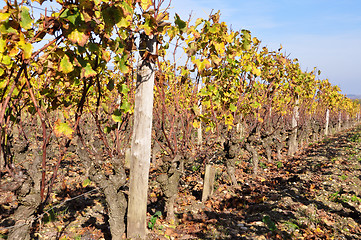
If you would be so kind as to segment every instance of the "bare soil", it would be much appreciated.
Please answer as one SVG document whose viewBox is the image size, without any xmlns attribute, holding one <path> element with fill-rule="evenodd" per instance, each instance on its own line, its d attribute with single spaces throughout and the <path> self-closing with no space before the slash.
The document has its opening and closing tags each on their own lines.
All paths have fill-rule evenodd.
<svg viewBox="0 0 361 240">
<path fill-rule="evenodd" d="M 260 173 L 255 176 L 251 175 L 252 167 L 248 160 L 240 159 L 237 163 L 237 172 L 236 176 L 239 186 L 231 188 L 231 181 L 224 166 L 217 165 L 215 192 L 207 202 L 201 203 L 202 174 L 197 168 L 182 177 L 179 188 L 180 192 L 176 201 L 176 222 L 165 221 L 164 202 L 160 188 L 154 173 L 150 182 L 148 217 L 149 221 L 149 239 L 361 239 L 361 126 L 331 136 L 300 151 L 296 156 L 273 162 L 268 162 L 264 159 L 260 160 Z M 64 162 L 51 202 L 46 208 L 47 211 L 34 226 L 35 239 L 110 239 L 110 235 L 106 205 L 102 194 L 96 189 L 95 185 L 87 180 L 87 172 L 71 154 L 68 162 Z M 10 217 L 18 205 L 13 191 L 2 191 L 0 199 L 0 239 L 6 239 L 7 233 L 13 224 Z"/>
</svg>

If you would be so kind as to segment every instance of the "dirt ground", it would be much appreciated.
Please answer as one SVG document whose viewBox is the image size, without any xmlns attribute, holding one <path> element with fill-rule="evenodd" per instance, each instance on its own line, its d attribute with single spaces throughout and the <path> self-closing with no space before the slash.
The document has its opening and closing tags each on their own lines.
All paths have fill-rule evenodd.
<svg viewBox="0 0 361 240">
<path fill-rule="evenodd" d="M 149 239 L 361 239 L 361 127 L 356 127 L 327 138 L 321 142 L 313 144 L 302 150 L 294 158 L 286 158 L 281 161 L 269 162 L 261 159 L 260 172 L 256 177 L 251 174 L 251 164 L 247 161 L 241 160 L 237 162 L 237 179 L 240 186 L 232 187 L 225 170 L 222 166 L 217 166 L 215 192 L 207 202 L 201 203 L 202 175 L 198 173 L 190 174 L 183 177 L 180 183 L 180 191 L 177 201 L 176 212 L 177 222 L 167 222 L 164 218 L 162 196 L 158 184 L 154 181 L 150 181 L 149 204 Z M 40 223 L 36 225 L 38 239 L 110 239 L 106 208 L 102 195 L 87 178 L 83 168 L 70 160 L 59 176 L 59 183 L 52 197 L 52 203 L 46 208 L 47 213 L 42 216 Z M 0 204 L 0 239 L 6 239 L 6 234 L 11 224 L 8 217 L 18 205 L 12 192 L 2 193 Z"/>
</svg>

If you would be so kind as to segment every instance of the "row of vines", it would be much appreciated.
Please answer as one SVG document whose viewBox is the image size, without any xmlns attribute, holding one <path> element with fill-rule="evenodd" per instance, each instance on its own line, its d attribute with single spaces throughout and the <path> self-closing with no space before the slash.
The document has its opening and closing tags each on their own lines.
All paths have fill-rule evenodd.
<svg viewBox="0 0 361 240">
<path fill-rule="evenodd" d="M 259 158 L 264 158 L 271 162 L 287 154 L 292 155 L 300 148 L 329 134 L 351 126 L 360 119 L 360 105 L 345 97 L 337 86 L 332 86 L 328 80 L 319 80 L 319 70 L 303 71 L 297 59 L 289 59 L 280 49 L 274 51 L 262 46 L 260 41 L 247 30 L 233 31 L 220 18 L 220 12 L 211 14 L 208 19 L 197 19 L 194 24 L 175 15 L 174 21 L 169 20 L 170 3 L 158 0 L 59 0 L 53 3 L 60 11 L 48 10 L 44 0 L 19 1 L 6 0 L 0 15 L 0 118 L 1 127 L 0 191 L 15 191 L 19 204 L 12 214 L 13 223 L 8 232 L 8 239 L 27 239 L 36 232 L 37 218 L 50 203 L 53 190 L 60 181 L 57 177 L 60 168 L 67 168 L 67 163 L 75 158 L 79 160 L 86 176 L 102 191 L 107 205 L 110 229 L 113 239 L 121 239 L 126 231 L 129 238 L 145 237 L 147 195 L 140 199 L 143 207 L 134 206 L 143 213 L 142 218 L 131 219 L 128 201 L 138 197 L 129 192 L 129 166 L 135 176 L 144 174 L 132 169 L 135 156 L 149 156 L 147 160 L 157 171 L 157 179 L 163 192 L 167 217 L 170 221 L 175 219 L 174 208 L 180 177 L 196 162 L 207 164 L 224 164 L 233 185 L 237 185 L 235 162 L 242 149 L 250 156 L 254 174 L 258 174 Z M 153 95 L 151 101 L 139 103 L 149 105 L 153 114 L 149 133 L 152 143 L 152 159 L 149 149 L 136 148 L 134 136 L 142 123 L 147 124 L 145 119 L 135 113 L 141 84 L 154 78 L 154 84 L 146 87 Z M 147 190 L 148 184 L 135 186 Z M 35 5 L 43 10 L 37 15 Z M 215 161 L 217 154 L 222 157 L 222 161 Z M 132 153 L 129 159 L 129 148 Z"/>
</svg>

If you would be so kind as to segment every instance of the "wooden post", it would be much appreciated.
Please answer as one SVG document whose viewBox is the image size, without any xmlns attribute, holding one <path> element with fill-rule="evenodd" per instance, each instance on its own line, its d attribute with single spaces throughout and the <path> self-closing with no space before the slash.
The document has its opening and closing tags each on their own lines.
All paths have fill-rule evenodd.
<svg viewBox="0 0 361 240">
<path fill-rule="evenodd" d="M 130 169 L 131 157 L 131 148 L 127 148 L 125 151 L 125 159 L 124 168 L 126 169 Z"/>
<path fill-rule="evenodd" d="M 325 131 L 325 135 L 326 137 L 329 133 L 329 116 L 330 112 L 329 108 L 327 108 L 326 112 L 326 116 Z"/>
<path fill-rule="evenodd" d="M 130 180 L 129 191 L 127 223 L 127 237 L 134 239 L 146 239 L 147 232 L 146 227 L 147 197 L 151 152 L 151 141 L 153 109 L 153 94 L 155 70 L 155 64 L 152 58 L 156 52 L 156 36 L 148 36 L 142 32 L 140 42 L 140 51 L 141 59 L 138 67 L 136 93 L 135 94 L 134 121 L 131 149 Z"/>
<path fill-rule="evenodd" d="M 202 138 L 203 140 L 202 133 L 202 121 L 200 121 L 199 128 L 197 130 L 197 145 L 202 145 Z M 199 92 L 202 86 L 202 79 L 200 79 L 198 83 L 197 90 Z M 200 99 L 198 103 L 199 105 L 199 113 L 201 116 L 202 112 L 202 107 Z"/>
<path fill-rule="evenodd" d="M 207 164 L 205 169 L 205 173 L 203 187 L 202 198 L 202 202 L 204 202 L 213 194 L 214 186 L 215 172 L 215 168 L 212 166 L 214 165 Z"/>
<path fill-rule="evenodd" d="M 342 123 L 342 115 L 341 111 L 339 111 L 338 120 L 338 127 L 337 131 L 341 131 Z"/>
<path fill-rule="evenodd" d="M 295 102 L 295 105 L 293 109 L 292 120 L 291 124 L 292 130 L 291 135 L 289 141 L 288 155 L 291 156 L 298 150 L 297 135 L 297 131 L 299 115 L 299 99 L 297 98 Z"/>
</svg>

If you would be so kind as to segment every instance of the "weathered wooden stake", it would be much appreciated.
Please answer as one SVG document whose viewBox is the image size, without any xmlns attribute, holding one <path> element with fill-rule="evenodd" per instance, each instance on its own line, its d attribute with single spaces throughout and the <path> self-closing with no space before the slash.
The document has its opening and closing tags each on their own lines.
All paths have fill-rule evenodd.
<svg viewBox="0 0 361 240">
<path fill-rule="evenodd" d="M 213 193 L 214 186 L 215 172 L 215 168 L 212 166 L 214 165 L 207 164 L 205 170 L 204 182 L 203 187 L 202 198 L 202 202 L 205 202 Z"/>
<path fill-rule="evenodd" d="M 127 221 L 127 237 L 133 239 L 146 239 L 147 232 L 146 227 L 147 197 L 151 152 L 151 135 L 153 111 L 153 94 L 155 71 L 155 64 L 152 58 L 155 54 L 156 46 L 156 37 L 141 34 L 140 50 L 141 60 L 138 67 L 137 80 L 137 84 L 135 96 L 134 119 L 133 133 L 132 137 L 131 152 L 129 198 Z"/>
<path fill-rule="evenodd" d="M 329 121 L 330 111 L 327 107 L 326 113 L 326 117 L 325 128 L 325 134 L 326 136 L 329 135 Z"/>
</svg>

